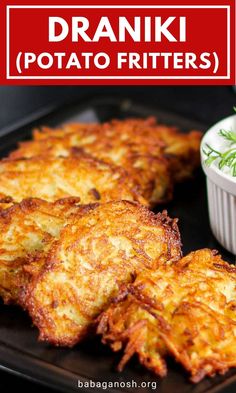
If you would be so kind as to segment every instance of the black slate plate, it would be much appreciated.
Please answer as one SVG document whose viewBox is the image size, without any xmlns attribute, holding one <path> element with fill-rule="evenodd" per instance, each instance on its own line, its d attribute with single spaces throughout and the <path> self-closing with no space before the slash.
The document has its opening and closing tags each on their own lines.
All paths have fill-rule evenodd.
<svg viewBox="0 0 236 393">
<path fill-rule="evenodd" d="M 72 349 L 59 349 L 37 342 L 37 330 L 31 327 L 31 322 L 28 316 L 19 308 L 0 305 L 0 368 L 56 389 L 57 391 L 78 392 L 78 380 L 82 382 L 94 381 L 123 383 L 130 382 L 134 388 L 123 387 L 107 388 L 108 392 L 151 392 L 155 386 L 159 393 L 200 393 L 219 391 L 232 383 L 236 382 L 236 371 L 232 370 L 224 376 L 206 379 L 197 385 L 191 384 L 182 368 L 170 360 L 168 377 L 162 380 L 154 376 L 139 365 L 134 358 L 122 373 L 117 373 L 114 369 L 120 354 L 113 354 L 110 349 L 102 345 L 97 338 L 81 344 Z M 0 130 L 0 153 L 2 157 L 9 151 L 15 148 L 17 141 L 30 138 L 32 128 L 37 126 L 44 125 L 56 126 L 63 123 L 73 121 L 91 122 L 96 121 L 105 121 L 112 118 L 141 117 L 152 115 L 156 116 L 162 121 L 169 124 L 177 125 L 185 131 L 192 128 L 206 130 L 209 125 L 203 125 L 193 120 L 181 117 L 176 114 L 163 111 L 159 108 L 148 108 L 125 99 L 121 100 L 109 97 L 91 99 L 84 103 L 75 103 L 59 108 L 49 107 L 40 112 L 33 115 L 10 128 Z M 175 191 L 174 200 L 169 204 L 159 208 L 159 210 L 166 208 L 172 217 L 179 217 L 179 222 L 182 238 L 184 253 L 200 248 L 207 247 L 218 249 L 225 259 L 234 263 L 234 257 L 222 249 L 211 233 L 208 221 L 205 181 L 203 173 L 199 170 L 194 179 L 177 187 Z M 85 392 L 96 391 L 100 389 L 85 388 Z M 147 387 L 142 387 L 145 382 Z M 100 391 L 104 391 L 104 387 Z"/>
</svg>

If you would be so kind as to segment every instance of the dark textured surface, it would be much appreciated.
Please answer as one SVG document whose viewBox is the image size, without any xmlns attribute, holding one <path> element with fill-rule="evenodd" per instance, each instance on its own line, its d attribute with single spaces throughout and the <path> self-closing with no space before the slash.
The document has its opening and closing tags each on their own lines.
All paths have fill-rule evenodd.
<svg viewBox="0 0 236 393">
<path fill-rule="evenodd" d="M 231 113 L 236 97 L 230 87 L 192 87 L 180 88 L 176 87 L 146 88 L 137 87 L 133 88 L 119 88 L 42 87 L 16 88 L 0 87 L 1 106 L 0 111 L 0 128 L 10 124 L 51 102 L 61 102 L 80 97 L 83 103 L 82 97 L 90 92 L 95 96 L 99 93 L 134 98 L 147 107 L 162 108 L 184 115 L 183 119 L 177 119 L 180 125 L 189 128 L 188 119 L 198 121 L 206 126 Z M 31 368 L 32 375 L 39 372 L 40 366 L 37 362 L 40 358 L 71 371 L 99 380 L 125 380 L 148 381 L 157 379 L 143 369 L 134 360 L 123 374 L 117 374 L 113 370 L 115 359 L 108 349 L 101 346 L 97 339 L 88 345 L 83 344 L 72 350 L 54 349 L 36 342 L 37 331 L 30 329 L 30 322 L 26 315 L 19 310 L 9 307 L 1 307 L 0 341 L 6 343 L 8 347 L 1 347 L 0 355 L 6 362 L 15 363 L 19 368 L 24 366 L 20 357 L 26 353 L 34 357 L 29 359 L 28 368 Z M 180 224 L 185 252 L 202 247 L 218 248 L 222 251 L 210 232 L 208 222 L 204 178 L 200 170 L 198 176 L 188 184 L 179 186 L 175 193 L 175 200 L 167 206 L 170 215 L 181 217 Z M 185 375 L 177 366 L 172 366 L 168 378 L 163 381 L 158 381 L 158 391 L 168 393 L 175 391 L 179 393 L 199 393 L 224 380 L 223 376 L 210 380 L 206 380 L 198 386 L 194 386 L 188 383 Z M 110 117 L 140 114 L 147 114 L 142 106 L 132 106 L 128 101 L 124 101 L 121 107 L 114 104 L 113 106 L 103 105 L 95 113 L 91 112 L 85 116 L 97 116 L 102 120 Z M 14 376 L 0 372 L 0 387 L 2 391 L 21 389 L 25 392 L 53 392 L 48 389 L 26 381 Z M 55 370 L 47 368 L 44 376 L 50 380 Z M 59 375 L 57 380 L 53 380 L 52 384 L 57 384 L 56 388 L 57 392 L 61 384 Z M 235 391 L 235 385 L 223 390 L 228 393 Z M 17 358 L 11 350 L 12 346 L 19 349 Z M 227 260 L 233 261 L 232 257 L 228 254 L 223 254 Z M 168 116 L 168 122 L 175 121 L 175 117 Z M 22 129 L 16 134 L 19 139 L 22 134 Z M 56 123 L 56 117 L 50 121 Z M 66 378 L 62 374 L 62 383 Z M 139 391 L 146 392 L 145 388 Z M 6 137 L 5 142 L 10 140 Z M 164 112 L 163 117 L 167 117 Z M 73 378 L 70 374 L 69 378 Z"/>
</svg>

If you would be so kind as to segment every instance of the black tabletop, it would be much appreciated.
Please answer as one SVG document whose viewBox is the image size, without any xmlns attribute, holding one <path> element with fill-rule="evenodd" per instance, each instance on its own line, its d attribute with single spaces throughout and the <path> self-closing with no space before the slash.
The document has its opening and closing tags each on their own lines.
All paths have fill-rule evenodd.
<svg viewBox="0 0 236 393">
<path fill-rule="evenodd" d="M 68 102 L 76 99 L 82 100 L 89 96 L 106 95 L 113 96 L 115 95 L 134 99 L 143 103 L 169 110 L 199 121 L 206 125 L 210 125 L 224 117 L 232 114 L 233 108 L 236 104 L 236 95 L 231 87 L 216 86 L 210 87 L 190 87 L 101 87 L 53 86 L 46 87 L 42 86 L 34 87 L 14 87 L 0 86 L 0 129 L 10 125 L 28 115 L 49 104 Z M 53 393 L 50 389 L 37 385 L 32 381 L 27 381 L 0 370 L 0 390 L 5 392 L 9 390 L 14 391 L 34 392 Z M 235 390 L 235 386 L 224 390 L 224 393 L 231 393 Z"/>
</svg>

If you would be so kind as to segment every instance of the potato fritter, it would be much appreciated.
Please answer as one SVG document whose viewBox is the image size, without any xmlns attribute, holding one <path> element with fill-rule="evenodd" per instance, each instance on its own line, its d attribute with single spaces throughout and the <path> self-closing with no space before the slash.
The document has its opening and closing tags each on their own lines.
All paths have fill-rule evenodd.
<svg viewBox="0 0 236 393">
<path fill-rule="evenodd" d="M 141 363 L 160 376 L 165 376 L 167 372 L 165 357 L 171 355 L 190 373 L 192 382 L 198 382 L 206 376 L 213 376 L 217 373 L 223 374 L 231 367 L 236 367 L 236 268 L 223 261 L 214 251 L 204 249 L 191 253 L 173 265 L 162 265 L 159 269 L 139 274 L 133 284 L 124 287 L 113 304 L 101 315 L 97 333 L 102 334 L 102 341 L 109 344 L 115 352 L 125 346 L 125 353 L 119 365 L 119 370 L 121 370 L 133 354 L 137 354 Z"/>
<path fill-rule="evenodd" d="M 171 220 L 165 212 L 156 215 L 143 206 L 127 201 L 121 201 L 95 205 L 81 207 L 81 217 L 76 217 L 62 230 L 58 241 L 53 243 L 48 254 L 47 262 L 41 273 L 32 279 L 21 298 L 22 305 L 29 311 L 35 325 L 40 329 L 40 339 L 56 345 L 71 346 L 75 344 L 91 331 L 94 320 L 109 304 L 113 296 L 115 296 L 121 284 L 130 282 L 134 274 L 144 269 L 154 270 L 168 260 L 175 260 L 181 257 L 181 246 L 179 233 L 176 220 Z"/>
<path fill-rule="evenodd" d="M 146 201 L 140 196 L 134 183 L 126 174 L 123 170 L 102 162 L 84 154 L 81 154 L 76 157 L 35 157 L 28 159 L 8 160 L 0 161 L 0 197 L 5 203 L 6 197 L 10 197 L 16 202 L 20 202 L 23 198 L 36 197 L 52 202 L 58 199 L 70 196 L 79 196 L 82 203 L 104 202 L 123 199 L 127 200 L 136 201 L 146 204 Z"/>
<path fill-rule="evenodd" d="M 94 125 L 76 124 L 67 125 L 60 129 L 43 128 L 42 131 L 34 131 L 34 141 L 20 143 L 19 149 L 11 153 L 10 158 L 30 157 L 44 153 L 54 156 L 62 155 L 66 156 L 72 152 L 84 151 L 97 158 L 124 168 L 128 173 L 140 186 L 142 196 L 153 205 L 170 199 L 172 195 L 173 185 L 176 181 L 182 181 L 191 176 L 194 169 L 199 165 L 200 159 L 199 149 L 200 145 L 201 133 L 196 131 L 184 134 L 177 129 L 159 124 L 153 118 L 143 119 L 114 120 L 108 123 Z"/>
<path fill-rule="evenodd" d="M 31 275 L 33 267 L 39 269 L 40 265 L 38 262 L 34 265 L 33 260 L 36 251 L 44 252 L 48 249 L 50 244 L 58 237 L 61 229 L 67 222 L 70 216 L 79 209 L 76 205 L 79 201 L 79 198 L 65 198 L 54 203 L 50 203 L 39 199 L 27 199 L 1 212 L 0 213 L 0 295 L 6 303 L 17 303 L 20 289 L 25 285 L 28 279 L 27 268 L 31 267 Z"/>
</svg>

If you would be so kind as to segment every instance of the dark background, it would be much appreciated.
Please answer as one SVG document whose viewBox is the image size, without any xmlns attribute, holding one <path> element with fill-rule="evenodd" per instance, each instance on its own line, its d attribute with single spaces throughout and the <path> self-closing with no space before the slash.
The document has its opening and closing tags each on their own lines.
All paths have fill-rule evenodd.
<svg viewBox="0 0 236 393">
<path fill-rule="evenodd" d="M 133 99 L 154 107 L 165 109 L 184 115 L 188 118 L 198 120 L 204 124 L 210 125 L 233 112 L 233 106 L 236 106 L 236 95 L 231 87 L 218 86 L 206 87 L 199 86 L 177 87 L 105 87 L 90 87 L 58 86 L 16 87 L 0 86 L 0 129 L 11 125 L 28 115 L 50 104 L 59 104 L 70 101 L 77 100 L 83 100 L 89 96 L 106 95 Z M 8 390 L 13 391 L 36 392 L 50 393 L 52 391 L 48 389 L 4 372 L 0 370 L 0 391 L 5 392 Z M 235 392 L 235 386 L 224 390 L 224 393 L 231 393 Z"/>
<path fill-rule="evenodd" d="M 163 109 L 167 108 L 174 112 L 186 115 L 187 117 L 200 120 L 207 125 L 215 122 L 225 116 L 232 114 L 232 108 L 236 103 L 236 96 L 233 91 L 232 87 L 217 86 L 209 87 L 196 86 L 176 87 L 109 87 L 102 87 L 48 86 L 26 87 L 16 86 L 0 86 L 0 128 L 8 125 L 19 119 L 51 103 L 64 102 L 75 99 L 82 100 L 87 96 L 108 95 L 113 96 L 128 97 Z"/>
</svg>

